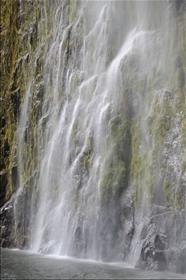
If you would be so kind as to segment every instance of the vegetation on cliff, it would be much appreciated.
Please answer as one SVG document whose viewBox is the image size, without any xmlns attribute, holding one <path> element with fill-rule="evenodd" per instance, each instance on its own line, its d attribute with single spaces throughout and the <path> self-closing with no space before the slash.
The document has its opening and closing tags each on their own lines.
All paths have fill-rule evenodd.
<svg viewBox="0 0 186 280">
<path fill-rule="evenodd" d="M 92 13 L 93 1 L 88 6 L 82 1 L 39 1 L 2 0 L 1 7 L 1 126 L 1 154 L 0 163 L 1 189 L 0 206 L 5 206 L 6 202 L 12 198 L 16 190 L 21 189 L 22 194 L 3 215 L 2 246 L 17 246 L 21 248 L 29 245 L 31 230 L 41 202 L 43 194 L 48 187 L 52 200 L 51 205 L 57 203 L 61 191 L 60 185 L 63 178 L 61 174 L 65 168 L 74 166 L 79 163 L 77 170 L 72 168 L 67 186 L 73 190 L 72 198 L 73 202 L 72 211 L 77 220 L 72 239 L 77 256 L 86 256 L 88 239 L 90 230 L 80 215 L 86 220 L 86 216 L 95 217 L 94 209 L 89 204 L 89 198 L 98 199 L 99 207 L 99 237 L 101 256 L 104 260 L 124 259 L 130 251 L 131 241 L 139 238 L 141 246 L 138 263 L 140 267 L 158 269 L 162 268 L 157 259 L 160 250 L 166 269 L 172 269 L 168 261 L 171 257 L 170 250 L 176 251 L 181 244 L 177 235 L 183 240 L 183 230 L 181 226 L 185 209 L 186 157 L 186 40 L 186 1 L 117 1 L 111 4 L 109 10 L 106 4 L 94 29 L 94 17 Z M 106 90 L 110 99 L 103 111 L 103 116 L 99 124 L 94 118 L 85 118 L 91 114 L 101 113 L 90 107 L 100 104 L 99 94 L 104 96 Z M 148 212 L 143 227 L 138 222 L 138 213 L 143 213 L 143 206 Z M 95 145 L 99 134 L 105 137 L 99 147 Z M 40 182 L 46 169 L 49 174 L 45 183 Z M 66 103 L 67 111 L 63 121 L 60 114 Z M 119 57 L 121 45 L 127 49 L 122 58 Z M 63 123 L 64 135 L 57 127 L 61 119 Z M 65 151 L 68 155 L 54 149 L 55 144 Z M 118 74 L 116 81 L 108 74 L 113 69 L 112 75 Z M 170 233 L 170 224 L 175 225 L 175 233 Z M 109 88 L 105 81 L 107 76 L 112 82 Z M 66 157 L 65 165 L 61 169 L 62 156 Z M 53 157 L 54 165 L 47 165 L 47 161 Z M 118 56 L 120 60 L 112 69 L 113 63 Z M 95 29 L 103 21 L 101 32 Z M 55 152 L 51 155 L 47 150 L 48 146 Z M 84 186 L 91 186 L 91 191 L 84 190 Z M 131 49 L 123 44 L 124 37 Z M 181 249 L 177 260 L 185 253 Z M 93 102 L 97 93 L 99 103 Z M 165 217 L 166 223 L 162 224 L 161 216 Z M 178 270 L 183 273 L 184 269 L 181 264 Z M 87 131 L 88 122 L 94 123 Z M 121 29 L 122 19 L 127 19 Z M 82 107 L 75 101 L 77 96 Z M 65 139 L 70 141 L 63 146 Z M 103 133 L 96 127 L 100 125 Z M 165 10 L 164 19 L 161 10 Z M 136 37 L 131 36 L 132 29 Z M 95 182 L 95 178 L 100 178 L 99 182 Z M 93 179 L 88 176 L 94 173 Z M 99 153 L 99 159 L 94 160 Z M 142 233 L 137 233 L 139 227 Z M 121 253 L 118 258 L 118 249 Z"/>
</svg>

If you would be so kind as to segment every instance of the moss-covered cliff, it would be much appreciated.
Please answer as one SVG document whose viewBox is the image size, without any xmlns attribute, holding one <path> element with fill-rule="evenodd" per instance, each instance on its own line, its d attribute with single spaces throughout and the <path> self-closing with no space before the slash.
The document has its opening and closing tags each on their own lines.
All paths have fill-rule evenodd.
<svg viewBox="0 0 186 280">
<path fill-rule="evenodd" d="M 20 92 L 17 86 L 17 82 L 15 78 L 16 64 L 17 58 L 18 60 L 19 44 L 18 35 L 20 28 L 19 5 L 19 1 L 2 1 L 1 4 L 1 157 L 0 161 L 1 169 L 1 198 L 0 202 L 1 206 L 9 199 L 15 188 L 13 180 L 14 180 L 13 158 L 15 146 L 15 133 L 17 126 L 19 113 L 20 99 Z"/>
<path fill-rule="evenodd" d="M 39 1 L 2 0 L 1 19 L 1 172 L 1 246 L 29 247 L 34 238 L 34 228 L 42 221 L 46 229 L 39 249 L 42 251 L 51 233 L 49 214 L 53 211 L 62 193 L 61 186 L 63 180 L 68 187 L 64 192 L 72 189 L 67 209 L 72 212 L 72 228 L 68 227 L 71 244 L 70 254 L 82 257 L 90 257 L 89 253 L 93 239 L 97 247 L 95 257 L 108 261 L 117 260 L 133 261 L 139 267 L 150 269 L 166 269 L 179 272 L 185 272 L 184 263 L 186 251 L 185 240 L 186 132 L 186 1 L 120 1 L 104 3 L 77 1 L 55 1 L 51 0 Z M 95 230 L 90 231 L 90 223 L 94 224 Z M 121 57 L 122 47 L 127 50 Z M 39 214 L 42 207 L 47 212 Z M 97 206 L 96 211 L 93 206 L 96 200 Z M 124 38 L 128 45 L 123 44 Z"/>
</svg>

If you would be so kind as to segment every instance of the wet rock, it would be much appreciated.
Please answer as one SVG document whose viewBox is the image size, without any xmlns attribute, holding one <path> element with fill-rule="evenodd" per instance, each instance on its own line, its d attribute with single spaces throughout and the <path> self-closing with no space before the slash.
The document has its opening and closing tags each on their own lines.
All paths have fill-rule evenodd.
<svg viewBox="0 0 186 280">
<path fill-rule="evenodd" d="M 79 240 L 81 236 L 81 228 L 79 227 L 77 227 L 75 231 L 75 235 L 74 233 L 75 239 L 78 239 Z"/>
<path fill-rule="evenodd" d="M 158 230 L 154 224 L 151 224 L 148 229 L 148 234 L 143 243 L 142 246 L 140 258 L 136 266 L 143 269 L 164 270 L 168 269 L 167 268 L 167 264 L 166 255 L 164 251 L 167 247 L 167 238 L 164 233 Z M 147 227 L 143 227 L 145 228 L 142 231 L 141 236 L 144 237 L 147 230 Z"/>
<path fill-rule="evenodd" d="M 177 267 L 176 272 L 181 273 L 186 273 L 186 244 L 185 247 L 181 249 L 180 250 L 178 259 L 178 263 Z"/>
<path fill-rule="evenodd" d="M 180 248 L 172 248 L 165 251 L 166 255 L 167 262 L 168 266 L 168 270 L 173 271 L 171 272 L 182 273 L 186 273 L 186 244 L 181 245 L 184 247 Z"/>
<path fill-rule="evenodd" d="M 6 247 L 10 246 L 11 240 L 11 232 L 12 226 L 11 221 L 12 223 L 12 208 L 10 205 L 1 210 L 0 215 L 0 222 L 1 220 L 0 227 L 0 246 L 2 247 Z"/>
</svg>

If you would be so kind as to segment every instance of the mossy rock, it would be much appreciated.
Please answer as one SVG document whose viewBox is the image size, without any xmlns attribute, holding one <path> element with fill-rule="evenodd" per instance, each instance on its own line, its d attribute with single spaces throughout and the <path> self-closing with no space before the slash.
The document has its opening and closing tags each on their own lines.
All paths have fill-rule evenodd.
<svg viewBox="0 0 186 280">
<path fill-rule="evenodd" d="M 127 179 L 126 168 L 124 164 L 125 163 L 121 161 L 111 163 L 109 167 L 105 169 L 104 176 L 103 174 L 103 179 L 100 185 L 100 191 L 101 197 L 103 201 L 108 201 L 112 198 L 116 199 L 126 188 L 127 186 Z"/>
<path fill-rule="evenodd" d="M 172 197 L 171 196 L 170 181 L 167 179 L 165 179 L 163 183 L 163 187 L 164 193 L 167 203 L 171 203 Z"/>
</svg>

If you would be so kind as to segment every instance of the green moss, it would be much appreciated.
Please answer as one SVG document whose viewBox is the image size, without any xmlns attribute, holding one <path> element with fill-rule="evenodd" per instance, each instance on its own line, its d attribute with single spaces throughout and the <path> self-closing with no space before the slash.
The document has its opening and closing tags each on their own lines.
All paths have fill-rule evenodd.
<svg viewBox="0 0 186 280">
<path fill-rule="evenodd" d="M 87 145 L 85 150 L 83 154 L 83 158 L 82 165 L 84 169 L 88 169 L 90 168 L 90 164 L 91 164 L 90 160 L 93 150 L 93 137 L 91 133 L 89 133 L 87 140 Z"/>
<path fill-rule="evenodd" d="M 163 185 L 164 194 L 167 202 L 170 203 L 171 203 L 172 199 L 171 195 L 170 182 L 168 179 L 165 179 Z"/>
<path fill-rule="evenodd" d="M 172 123 L 171 117 L 168 115 L 164 115 L 160 118 L 159 119 L 157 123 L 157 126 L 155 131 L 158 132 L 159 132 L 160 136 L 163 137 L 166 135 L 167 131 L 169 131 L 171 127 Z"/>
<path fill-rule="evenodd" d="M 107 169 L 106 167 L 103 177 L 103 179 L 100 185 L 100 194 L 102 198 L 103 201 L 108 201 L 112 198 L 117 198 L 122 192 L 122 191 L 126 189 L 127 185 L 127 179 L 126 168 L 123 161 L 113 161 Z"/>
<path fill-rule="evenodd" d="M 179 68 L 176 72 L 176 87 L 179 89 L 183 90 L 183 88 L 185 84 L 185 74 L 183 70 L 183 68 Z"/>
<path fill-rule="evenodd" d="M 131 121 L 127 113 L 126 107 L 127 105 L 126 95 L 123 101 L 118 106 L 119 114 L 111 118 L 108 126 L 109 134 L 107 138 L 105 152 L 105 163 L 103 175 L 103 178 L 100 185 L 100 192 L 101 198 L 103 202 L 108 203 L 112 200 L 116 200 L 127 187 L 128 185 L 128 180 L 130 171 L 131 149 L 131 133 L 130 129 Z"/>
<path fill-rule="evenodd" d="M 172 103 L 172 98 L 171 94 L 167 91 L 165 91 L 155 96 L 151 114 L 148 117 L 147 122 L 150 134 L 155 141 L 161 143 L 163 139 L 167 132 L 171 129 L 172 125 L 172 121 L 174 114 L 174 109 Z"/>
<path fill-rule="evenodd" d="M 186 148 L 186 118 L 184 118 L 182 122 L 181 131 L 181 142 L 184 148 L 185 146 Z"/>
<path fill-rule="evenodd" d="M 141 175 L 143 170 L 143 161 L 140 155 L 139 154 L 139 146 L 140 144 L 138 132 L 138 127 L 139 123 L 138 122 L 135 124 L 133 124 L 132 128 L 131 126 L 132 143 L 132 152 L 131 169 L 131 173 L 132 177 L 137 177 Z"/>
<path fill-rule="evenodd" d="M 149 202 L 152 203 L 153 201 L 154 196 L 155 192 L 156 180 L 154 172 L 152 173 L 149 172 L 149 175 L 147 179 L 147 190 Z"/>
<path fill-rule="evenodd" d="M 69 18 L 72 23 L 74 20 L 74 19 L 76 12 L 77 0 L 70 0 L 69 7 Z"/>
<path fill-rule="evenodd" d="M 135 188 L 134 201 L 137 208 L 141 204 L 141 200 L 145 192 L 146 192 L 148 196 L 148 200 L 150 204 L 153 203 L 157 182 L 156 181 L 157 175 L 160 171 L 160 161 L 162 150 L 162 142 L 152 141 L 141 150 L 144 145 L 143 140 L 143 135 L 140 133 L 142 128 L 140 118 L 133 123 L 131 130 L 132 140 L 132 155 L 131 164 L 130 177 L 134 184 Z"/>
<path fill-rule="evenodd" d="M 1 107 L 0 116 L 1 120 L 4 120 L 4 124 L 1 128 L 1 150 L 1 154 L 4 158 L 4 163 L 3 168 L 4 176 L 3 180 L 5 180 L 7 184 L 4 184 L 3 191 L 4 195 L 3 200 L 5 201 L 9 199 L 12 193 L 16 189 L 12 181 L 11 174 L 13 165 L 12 161 L 14 153 L 15 137 L 15 131 L 17 122 L 18 114 L 17 115 L 18 109 L 15 107 L 19 105 L 17 92 L 15 91 L 16 87 L 14 79 L 14 73 L 16 66 L 16 61 L 18 57 L 18 37 L 17 33 L 19 26 L 19 1 L 2 0 L 1 3 L 1 49 L 2 49 L 1 56 L 0 76 L 1 98 Z"/>
<path fill-rule="evenodd" d="M 185 153 L 185 157 L 181 164 L 181 172 L 182 174 L 186 173 L 186 151 Z"/>
<path fill-rule="evenodd" d="M 175 103 L 176 107 L 176 111 L 178 112 L 183 111 L 184 113 L 185 108 L 185 104 L 186 102 L 185 97 L 186 99 L 185 94 L 183 90 L 177 90 L 176 92 L 175 90 L 176 101 L 176 105 Z"/>
<path fill-rule="evenodd" d="M 112 150 L 113 157 L 120 159 L 120 160 L 125 162 L 125 164 L 128 163 L 128 162 L 130 158 L 131 148 L 130 149 L 131 143 L 130 125 L 130 121 L 126 114 L 121 115 L 120 113 L 120 115 L 113 117 L 110 121 L 109 127 L 110 133 L 108 140 L 109 145 L 111 146 L 108 148 Z M 114 145 L 111 143 L 115 143 Z"/>
<path fill-rule="evenodd" d="M 174 195 L 174 203 L 176 208 L 179 209 L 185 209 L 186 203 L 186 199 L 185 186 L 184 181 L 182 184 L 180 181 L 180 184 L 177 188 Z"/>
</svg>

